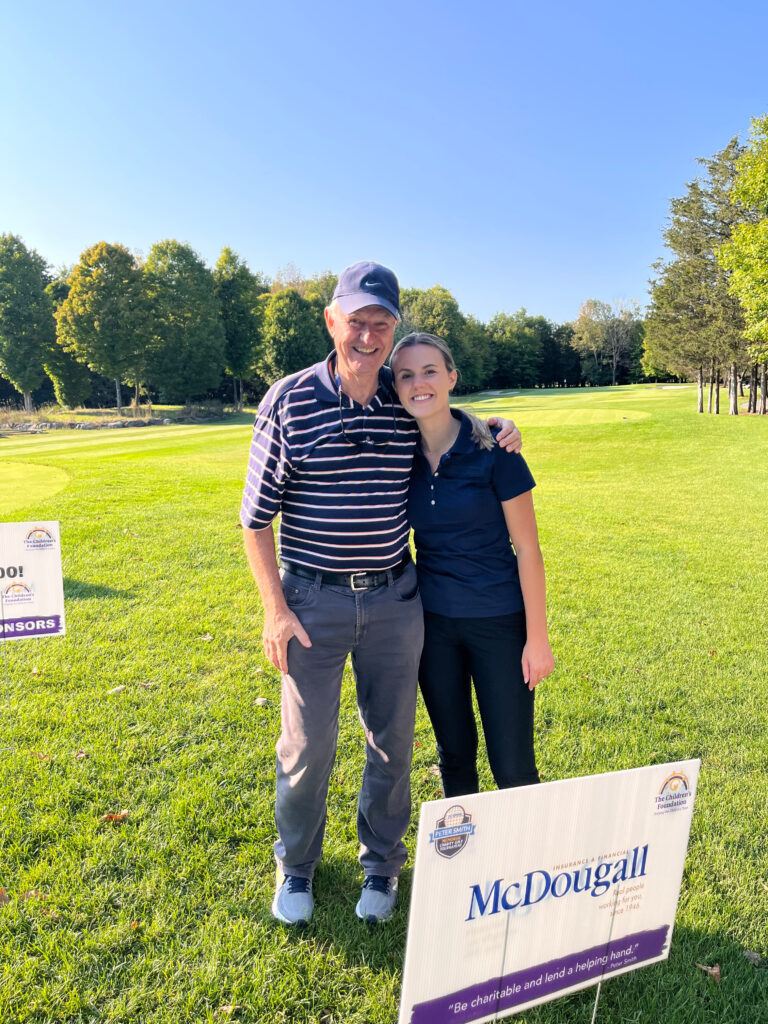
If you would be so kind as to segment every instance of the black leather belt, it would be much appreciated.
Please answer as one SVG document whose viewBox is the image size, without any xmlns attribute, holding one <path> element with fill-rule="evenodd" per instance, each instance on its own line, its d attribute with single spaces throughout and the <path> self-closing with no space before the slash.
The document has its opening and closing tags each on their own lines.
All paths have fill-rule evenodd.
<svg viewBox="0 0 768 1024">
<path fill-rule="evenodd" d="M 329 573 L 281 559 L 281 567 L 286 571 L 300 577 L 314 580 L 320 573 L 321 583 L 332 585 L 349 587 L 355 591 L 370 589 L 389 583 L 390 575 L 392 580 L 398 579 L 403 573 L 411 561 L 411 553 L 407 548 L 400 563 L 391 569 L 377 572 Z"/>
</svg>

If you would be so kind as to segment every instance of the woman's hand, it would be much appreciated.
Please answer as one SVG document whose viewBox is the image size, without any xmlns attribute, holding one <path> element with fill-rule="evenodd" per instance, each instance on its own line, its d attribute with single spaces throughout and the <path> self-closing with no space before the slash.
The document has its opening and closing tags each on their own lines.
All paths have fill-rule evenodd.
<svg viewBox="0 0 768 1024">
<path fill-rule="evenodd" d="M 523 677 L 531 692 L 540 681 L 547 677 L 553 672 L 555 664 L 550 644 L 547 640 L 537 642 L 528 640 L 523 650 L 522 659 Z"/>
</svg>

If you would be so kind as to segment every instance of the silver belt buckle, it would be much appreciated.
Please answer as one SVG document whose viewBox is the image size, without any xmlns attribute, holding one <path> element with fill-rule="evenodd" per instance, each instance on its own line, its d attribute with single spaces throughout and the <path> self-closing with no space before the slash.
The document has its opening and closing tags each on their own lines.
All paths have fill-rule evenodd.
<svg viewBox="0 0 768 1024">
<path fill-rule="evenodd" d="M 350 574 L 350 586 L 353 591 L 360 591 L 368 589 L 368 586 L 365 584 L 360 585 L 356 585 L 356 577 L 366 577 L 370 574 L 362 571 L 360 572 Z"/>
</svg>

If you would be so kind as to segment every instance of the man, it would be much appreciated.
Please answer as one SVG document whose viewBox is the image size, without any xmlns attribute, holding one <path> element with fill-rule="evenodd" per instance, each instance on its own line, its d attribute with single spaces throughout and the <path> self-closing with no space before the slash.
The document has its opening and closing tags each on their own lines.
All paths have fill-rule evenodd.
<svg viewBox="0 0 768 1024">
<path fill-rule="evenodd" d="M 366 261 L 343 271 L 324 319 L 335 346 L 328 359 L 276 383 L 263 399 L 256 418 L 241 513 L 247 556 L 264 605 L 263 644 L 268 657 L 282 675 L 282 730 L 277 746 L 276 823 L 279 837 L 274 847 L 278 868 L 272 914 L 287 925 L 309 921 L 313 908 L 312 877 L 322 852 L 328 783 L 336 752 L 342 672 L 351 653 L 360 720 L 366 737 L 366 762 L 357 807 L 357 828 L 365 880 L 355 913 L 369 923 L 388 920 L 395 907 L 398 877 L 407 855 L 403 840 L 410 818 L 410 776 L 419 659 L 423 637 L 422 613 L 415 571 L 408 546 L 407 491 L 418 429 L 396 400 L 385 362 L 391 352 L 399 311 L 399 286 L 393 271 Z M 272 520 L 281 512 L 279 539 L 281 570 L 276 563 Z M 516 430 L 506 444 L 520 444 Z"/>
</svg>

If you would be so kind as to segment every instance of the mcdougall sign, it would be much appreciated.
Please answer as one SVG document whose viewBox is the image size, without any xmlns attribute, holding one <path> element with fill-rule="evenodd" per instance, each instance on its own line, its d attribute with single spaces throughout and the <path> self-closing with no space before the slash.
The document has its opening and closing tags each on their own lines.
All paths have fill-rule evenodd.
<svg viewBox="0 0 768 1024">
<path fill-rule="evenodd" d="M 699 762 L 694 760 L 427 803 L 421 808 L 399 1024 L 436 1024 L 490 1021 L 668 957 L 694 802 Z"/>
<path fill-rule="evenodd" d="M 608 891 L 611 885 L 644 876 L 648 850 L 647 843 L 643 848 L 635 847 L 628 856 L 623 857 L 614 863 L 610 861 L 602 862 L 594 866 L 583 867 L 571 872 L 560 872 L 554 876 L 545 870 L 537 869 L 526 874 L 523 881 L 506 884 L 503 879 L 496 879 L 482 894 L 480 885 L 476 884 L 471 887 L 470 911 L 467 920 L 473 920 L 475 915 L 482 916 L 516 908 L 532 906 L 550 895 L 556 898 L 561 898 L 569 893 L 588 893 L 595 898 Z"/>
</svg>

